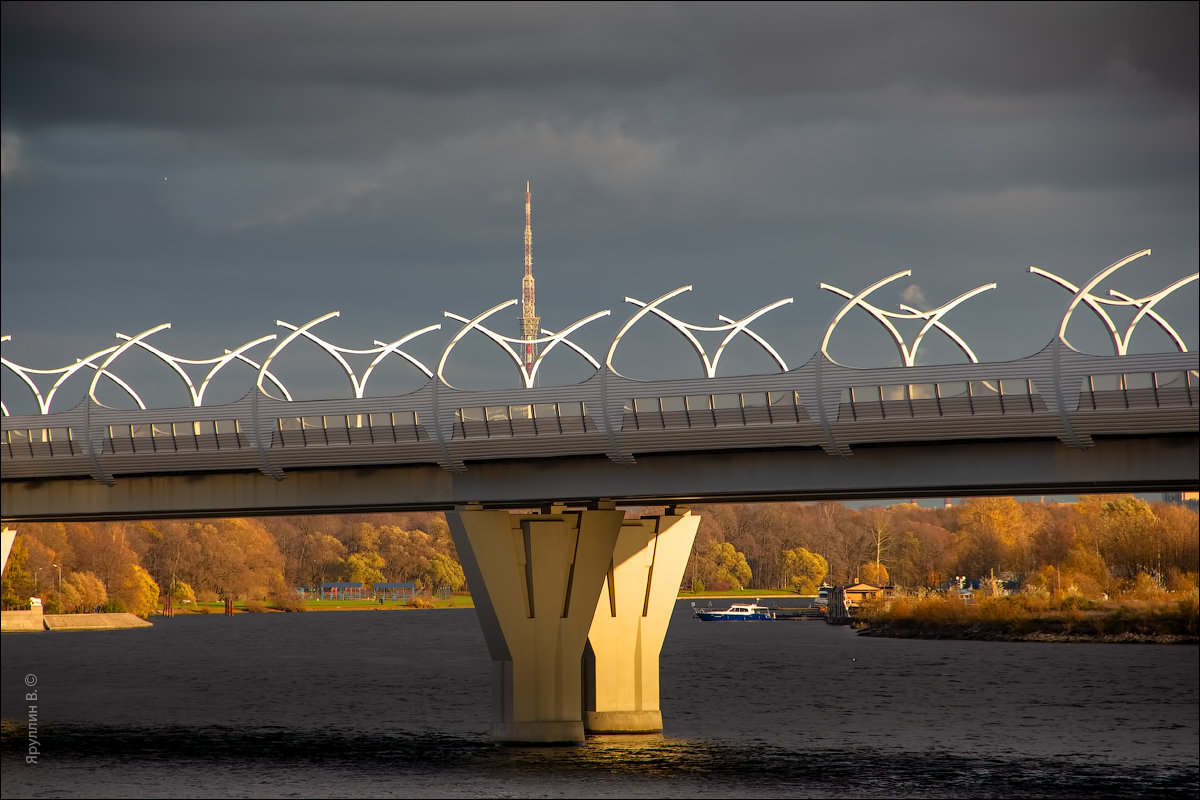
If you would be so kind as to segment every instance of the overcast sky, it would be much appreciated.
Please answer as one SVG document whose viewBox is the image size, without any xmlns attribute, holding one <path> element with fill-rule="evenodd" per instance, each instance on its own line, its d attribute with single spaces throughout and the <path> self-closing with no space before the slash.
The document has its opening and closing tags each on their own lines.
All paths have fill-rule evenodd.
<svg viewBox="0 0 1200 800">
<path fill-rule="evenodd" d="M 612 312 L 571 337 L 603 361 L 609 340 L 642 302 L 691 284 L 663 308 L 693 324 L 716 325 L 718 313 L 738 319 L 782 298 L 794 298 L 753 324 L 794 368 L 808 361 L 844 300 L 821 282 L 855 293 L 901 270 L 913 270 L 868 297 L 880 308 L 936 307 L 991 281 L 998 287 L 968 300 L 944 317 L 985 362 L 1031 355 L 1052 339 L 1070 294 L 1026 269 L 1033 264 L 1079 285 L 1117 259 L 1152 249 L 1099 287 L 1142 297 L 1196 271 L 1198 259 L 1197 3 L 196 3 L 4 3 L 2 28 L 3 228 L 3 357 L 29 367 L 57 368 L 164 322 L 174 325 L 149 340 L 179 357 L 202 359 L 337 310 L 316 332 L 339 346 L 362 349 L 441 322 L 407 349 L 430 365 L 460 326 L 441 312 L 471 317 L 521 294 L 525 182 L 532 182 L 534 269 L 541 325 L 557 331 L 601 309 Z M 642 320 L 616 358 L 621 371 L 638 378 L 700 376 L 699 362 L 663 322 Z M 898 352 L 883 328 L 862 311 L 846 316 L 832 342 L 834 356 L 857 367 L 892 363 Z M 515 385 L 516 374 L 495 345 L 476 333 L 455 352 L 454 382 L 468 388 Z M 1193 350 L 1197 345 L 1197 290 L 1194 282 L 1160 306 Z M 746 338 L 726 355 L 720 375 L 770 368 L 761 350 Z M 564 349 L 543 367 L 551 383 L 586 376 L 582 360 Z M 399 360 L 379 385 L 400 392 L 424 382 Z M 1164 338 L 1141 326 L 1133 350 L 1164 350 Z M 516 307 L 492 317 L 493 330 L 518 335 Z M 25 405 L 6 370 L 3 399 L 13 414 Z M 342 381 L 335 362 L 309 353 L 328 379 Z"/>
</svg>

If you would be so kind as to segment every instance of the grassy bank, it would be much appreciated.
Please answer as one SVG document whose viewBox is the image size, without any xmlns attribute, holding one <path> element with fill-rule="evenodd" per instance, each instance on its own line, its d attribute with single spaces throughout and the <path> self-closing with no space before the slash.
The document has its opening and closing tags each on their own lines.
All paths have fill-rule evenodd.
<svg viewBox="0 0 1200 800">
<path fill-rule="evenodd" d="M 389 601 L 384 603 L 368 600 L 298 600 L 286 606 L 262 601 L 235 601 L 234 613 L 254 613 L 363 610 L 405 610 L 439 608 L 474 608 L 473 598 L 468 593 L 456 593 L 445 599 L 418 598 L 407 602 Z M 678 598 L 682 599 L 794 597 L 798 596 L 786 590 L 741 590 L 718 592 L 681 592 Z M 223 614 L 225 609 L 223 601 L 190 603 L 175 607 L 175 614 Z"/>
<path fill-rule="evenodd" d="M 455 594 L 446 599 L 419 598 L 408 602 L 388 601 L 383 603 L 369 600 L 309 600 L 280 605 L 270 601 L 234 601 L 234 613 L 320 612 L 325 611 L 371 610 L 408 610 L 438 608 L 474 608 L 473 599 L 467 594 Z M 223 614 L 225 610 L 224 602 L 192 602 L 176 606 L 174 610 L 175 615 L 190 614 Z"/>
<path fill-rule="evenodd" d="M 897 596 L 869 604 L 860 609 L 855 625 L 862 635 L 944 639 L 971 639 L 1017 641 L 1097 641 L 1191 643 L 1200 642 L 1200 607 L 1197 590 L 1153 599 L 1122 598 L 1090 600 L 1072 596 L 1055 598 L 1020 595 L 994 597 L 978 596 L 970 604 L 947 595 L 933 594 L 922 597 Z"/>
</svg>

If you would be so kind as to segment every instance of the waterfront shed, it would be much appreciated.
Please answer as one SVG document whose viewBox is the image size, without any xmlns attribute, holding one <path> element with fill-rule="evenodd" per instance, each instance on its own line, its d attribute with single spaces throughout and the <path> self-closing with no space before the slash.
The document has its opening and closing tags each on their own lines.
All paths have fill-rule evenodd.
<svg viewBox="0 0 1200 800">
<path fill-rule="evenodd" d="M 380 601 L 401 601 L 410 600 L 415 597 L 415 582 L 375 582 L 373 586 L 373 598 Z"/>
<path fill-rule="evenodd" d="M 323 582 L 321 585 L 321 599 L 327 599 L 331 600 L 338 599 L 363 599 L 363 584 L 360 582 Z"/>
<path fill-rule="evenodd" d="M 866 601 L 874 598 L 884 591 L 881 587 L 863 583 L 857 583 L 847 587 L 843 590 L 846 598 L 850 605 L 856 606 L 860 605 Z"/>
</svg>

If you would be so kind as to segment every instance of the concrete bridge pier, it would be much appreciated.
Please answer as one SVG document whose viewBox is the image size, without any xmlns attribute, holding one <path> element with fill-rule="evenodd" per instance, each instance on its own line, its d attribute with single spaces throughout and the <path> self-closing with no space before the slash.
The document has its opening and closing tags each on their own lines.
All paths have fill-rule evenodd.
<svg viewBox="0 0 1200 800">
<path fill-rule="evenodd" d="M 493 666 L 493 701 L 491 739 L 501 743 L 550 744 L 581 743 L 586 739 L 582 717 L 582 654 L 622 526 L 625 512 L 614 509 L 570 510 L 554 505 L 542 513 L 518 514 L 470 506 L 445 514 L 472 592 Z"/>
<path fill-rule="evenodd" d="M 583 659 L 584 725 L 588 733 L 623 734 L 662 732 L 663 724 L 659 702 L 660 670 L 659 657 L 700 520 L 684 508 L 670 508 L 665 515 L 624 520 L 592 622 Z"/>
</svg>

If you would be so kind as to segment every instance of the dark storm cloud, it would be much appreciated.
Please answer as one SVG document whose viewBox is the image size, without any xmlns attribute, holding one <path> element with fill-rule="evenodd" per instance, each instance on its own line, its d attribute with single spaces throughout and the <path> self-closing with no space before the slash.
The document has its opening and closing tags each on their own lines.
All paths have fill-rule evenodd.
<svg viewBox="0 0 1200 800">
<path fill-rule="evenodd" d="M 619 89 L 659 84 L 691 74 L 724 90 L 748 94 L 865 91 L 894 86 L 988 94 L 1036 94 L 1125 82 L 1130 89 L 1196 92 L 1196 3 L 1089 4 L 1083 14 L 1077 4 L 951 3 L 741 3 L 737 4 L 481 3 L 6 3 L 3 28 L 5 117 L 25 124 L 150 119 L 211 123 L 219 114 L 246 120 L 328 119 L 327 90 L 350 90 L 343 102 L 355 108 L 357 92 L 438 94 L 590 84 Z M 293 104 L 310 91 L 322 102 Z"/>
<path fill-rule="evenodd" d="M 683 317 L 711 324 L 717 312 L 738 316 L 786 295 L 798 300 L 761 324 L 793 345 L 792 363 L 809 356 L 839 300 L 816 286 L 822 279 L 854 291 L 906 267 L 915 275 L 877 302 L 924 294 L 933 305 L 992 279 L 1003 285 L 961 319 L 1003 358 L 1029 354 L 1051 335 L 1062 292 L 1022 273 L 1032 263 L 1079 281 L 1144 246 L 1156 251 L 1136 272 L 1151 290 L 1195 269 L 1197 257 L 1197 7 L 1188 3 L 5 3 L 2 29 L 4 331 L 22 348 L 53 348 L 56 365 L 101 346 L 115 328 L 130 333 L 170 320 L 197 357 L 263 334 L 278 317 L 298 324 L 337 308 L 345 341 L 358 346 L 439 321 L 442 308 L 471 315 L 511 297 L 519 287 L 524 180 L 532 180 L 539 309 L 549 327 L 561 327 L 600 308 L 614 309 L 609 332 L 630 313 L 625 294 L 645 300 L 688 283 L 697 291 L 676 301 Z M 1039 322 L 998 336 L 1017 307 Z"/>
<path fill-rule="evenodd" d="M 732 15 L 719 5 L 702 4 L 695 9 L 700 33 L 697 51 L 707 52 L 723 85 L 747 92 L 794 91 L 831 92 L 868 90 L 886 85 L 915 85 L 930 91 L 964 91 L 991 94 L 1036 94 L 1127 81 L 1144 88 L 1159 88 L 1176 92 L 1195 92 L 1197 84 L 1195 65 L 1197 6 L 1191 3 L 1087 4 L 1086 9 L 1063 3 L 884 3 L 740 4 Z"/>
</svg>

